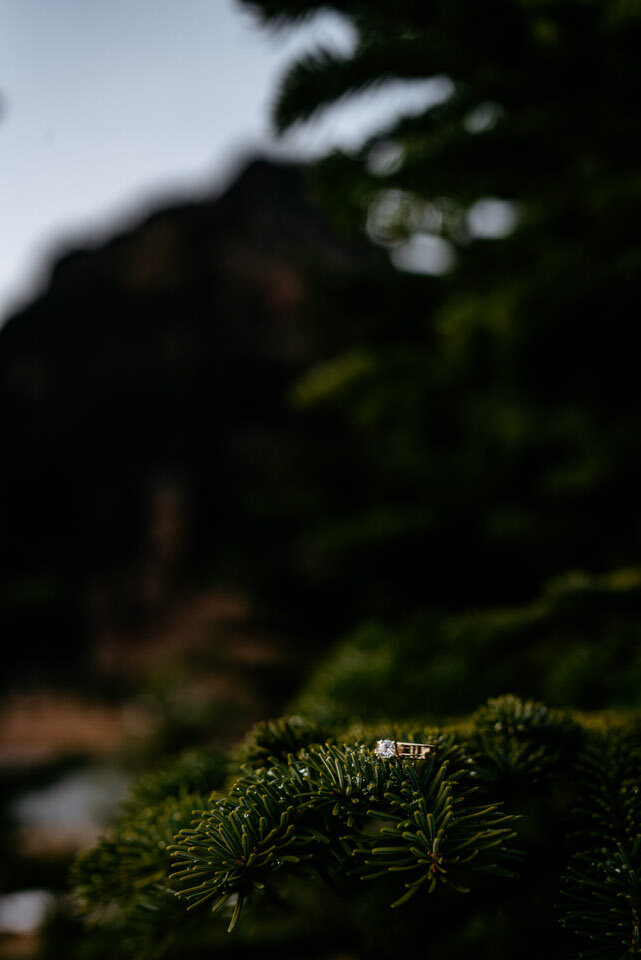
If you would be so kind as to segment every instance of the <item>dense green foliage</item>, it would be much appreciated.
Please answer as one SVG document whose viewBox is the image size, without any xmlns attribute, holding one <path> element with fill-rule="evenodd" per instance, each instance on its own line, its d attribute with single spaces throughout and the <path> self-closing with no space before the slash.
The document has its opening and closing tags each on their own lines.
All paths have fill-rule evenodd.
<svg viewBox="0 0 641 960">
<path fill-rule="evenodd" d="M 538 599 L 526 605 L 447 614 L 436 610 L 409 615 L 398 624 L 376 619 L 362 626 L 333 649 L 309 679 L 293 705 L 306 716 L 343 721 L 356 717 L 369 721 L 412 714 L 427 714 L 440 718 L 473 709 L 480 696 L 494 696 L 507 689 L 524 697 L 535 696 L 556 707 L 570 704 L 582 708 L 641 706 L 641 580 L 638 570 L 629 569 L 598 577 L 574 573 L 552 582 Z"/>
<path fill-rule="evenodd" d="M 447 955 L 465 955 L 465 943 L 478 956 L 494 956 L 523 937 L 556 956 L 576 955 L 558 920 L 586 937 L 606 938 L 602 957 L 634 956 L 635 919 L 639 910 L 639 835 L 641 827 L 638 787 L 641 724 L 638 715 L 574 715 L 510 696 L 489 701 L 472 718 L 439 728 L 415 722 L 335 729 L 328 743 L 309 743 L 309 728 L 297 718 L 259 725 L 243 747 L 249 762 L 230 761 L 230 785 L 224 793 L 181 795 L 123 815 L 113 832 L 75 865 L 76 888 L 101 930 L 124 929 L 125 956 L 178 957 L 192 935 L 204 946 L 221 926 L 208 914 L 222 909 L 232 930 L 247 903 L 250 931 L 300 900 L 302 886 L 327 883 L 339 899 L 325 902 L 325 911 L 340 916 L 339 935 L 361 945 L 362 956 L 392 956 L 399 945 L 417 943 L 427 908 L 433 944 L 449 944 Z M 374 741 L 382 734 L 435 744 L 429 760 L 382 760 L 373 753 Z M 380 914 L 385 903 L 399 909 L 400 925 Z M 297 919 L 301 925 L 325 922 L 306 908 Z M 375 953 L 365 929 L 378 923 Z M 293 752 L 279 758 L 285 729 Z M 264 760 L 271 730 L 274 753 Z M 533 897 L 538 906 L 534 916 L 528 908 Z"/>
<path fill-rule="evenodd" d="M 584 793 L 576 816 L 582 828 L 580 850 L 572 857 L 567 878 L 567 893 L 570 905 L 563 922 L 601 944 L 589 953 L 590 957 L 607 959 L 615 954 L 624 945 L 628 957 L 638 956 L 641 945 L 641 916 L 639 910 L 641 903 L 641 838 L 638 833 L 641 814 L 641 796 L 639 786 L 641 771 L 639 749 L 612 737 L 600 736 L 582 755 L 578 770 Z"/>
</svg>

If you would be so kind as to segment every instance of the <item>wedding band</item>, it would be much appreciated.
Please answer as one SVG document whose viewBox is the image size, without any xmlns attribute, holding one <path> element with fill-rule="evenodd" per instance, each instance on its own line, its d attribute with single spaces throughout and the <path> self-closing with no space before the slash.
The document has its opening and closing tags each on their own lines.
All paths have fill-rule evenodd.
<svg viewBox="0 0 641 960">
<path fill-rule="evenodd" d="M 434 745 L 423 743 L 399 742 L 387 739 L 383 739 L 377 741 L 374 751 L 376 755 L 383 759 L 389 759 L 397 757 L 406 757 L 414 759 L 424 759 L 432 755 L 434 751 Z"/>
</svg>

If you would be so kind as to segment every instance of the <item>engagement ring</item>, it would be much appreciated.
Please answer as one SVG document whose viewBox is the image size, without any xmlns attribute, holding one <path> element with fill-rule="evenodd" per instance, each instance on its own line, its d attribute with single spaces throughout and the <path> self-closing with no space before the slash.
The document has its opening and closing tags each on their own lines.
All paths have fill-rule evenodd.
<svg viewBox="0 0 641 960">
<path fill-rule="evenodd" d="M 381 759 L 389 759 L 397 757 L 407 757 L 415 759 L 424 759 L 433 754 L 435 747 L 431 744 L 406 742 L 399 742 L 387 739 L 383 739 L 377 741 L 374 751 Z"/>
</svg>

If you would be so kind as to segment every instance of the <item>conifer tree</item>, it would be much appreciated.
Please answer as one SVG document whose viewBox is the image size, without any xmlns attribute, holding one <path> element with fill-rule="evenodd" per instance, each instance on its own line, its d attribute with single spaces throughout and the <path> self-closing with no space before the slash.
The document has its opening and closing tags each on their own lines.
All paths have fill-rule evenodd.
<svg viewBox="0 0 641 960">
<path fill-rule="evenodd" d="M 321 10 L 332 9 L 346 18 L 356 38 L 351 54 L 315 49 L 299 57 L 282 79 L 274 110 L 276 128 L 286 131 L 391 80 L 413 83 L 438 79 L 439 98 L 418 114 L 401 116 L 350 152 L 336 150 L 309 168 L 309 180 L 341 223 L 366 231 L 398 261 L 427 240 L 445 245 L 453 265 L 442 277 L 408 279 L 383 329 L 373 325 L 336 343 L 335 355 L 303 378 L 295 395 L 306 410 L 335 416 L 363 461 L 360 501 L 340 496 L 350 479 L 336 467 L 337 485 L 327 492 L 322 522 L 303 529 L 313 568 L 339 580 L 371 584 L 364 603 L 395 615 L 411 606 L 446 602 L 459 611 L 466 604 L 530 600 L 548 579 L 576 568 L 603 572 L 637 562 L 637 492 L 641 475 L 637 429 L 640 414 L 639 361 L 631 340 L 639 308 L 640 130 L 632 105 L 641 85 L 637 51 L 641 35 L 641 8 L 637 2 L 493 0 L 479 4 L 370 0 L 329 3 L 246 0 L 245 5 L 270 25 L 294 24 Z"/>
</svg>

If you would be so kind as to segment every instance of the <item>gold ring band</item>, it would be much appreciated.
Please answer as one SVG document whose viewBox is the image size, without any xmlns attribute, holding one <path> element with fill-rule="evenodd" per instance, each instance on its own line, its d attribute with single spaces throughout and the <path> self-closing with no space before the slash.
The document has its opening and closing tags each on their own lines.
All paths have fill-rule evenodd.
<svg viewBox="0 0 641 960">
<path fill-rule="evenodd" d="M 374 751 L 379 758 L 386 759 L 405 757 L 415 759 L 424 759 L 434 754 L 435 748 L 433 744 L 406 742 L 402 742 L 387 739 L 377 740 Z"/>
</svg>

